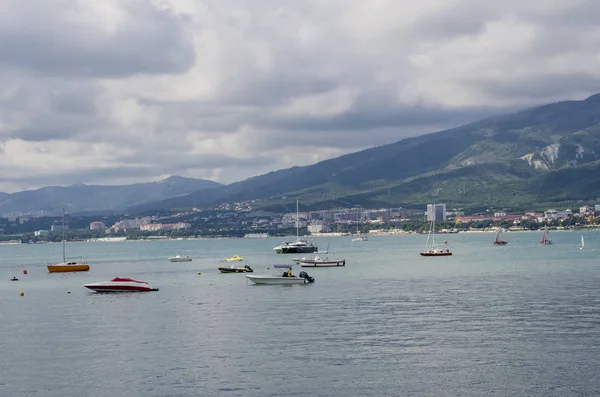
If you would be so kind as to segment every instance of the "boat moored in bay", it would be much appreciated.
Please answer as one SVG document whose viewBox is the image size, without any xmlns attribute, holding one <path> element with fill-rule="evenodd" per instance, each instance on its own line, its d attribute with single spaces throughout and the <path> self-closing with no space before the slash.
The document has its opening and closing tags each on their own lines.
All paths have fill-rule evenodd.
<svg viewBox="0 0 600 397">
<path fill-rule="evenodd" d="M 129 278 L 121 278 L 117 277 L 109 281 L 107 281 L 87 284 L 83 286 L 96 292 L 137 292 L 158 291 L 158 288 L 154 288 L 147 283 L 147 282 L 136 280 Z"/>
</svg>

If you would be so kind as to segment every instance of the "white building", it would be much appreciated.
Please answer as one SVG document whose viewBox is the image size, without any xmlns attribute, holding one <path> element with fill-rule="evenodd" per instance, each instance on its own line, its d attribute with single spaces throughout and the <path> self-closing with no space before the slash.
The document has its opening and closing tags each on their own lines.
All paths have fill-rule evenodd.
<svg viewBox="0 0 600 397">
<path fill-rule="evenodd" d="M 583 206 L 579 208 L 579 213 L 582 214 L 593 214 L 594 210 L 594 207 L 590 206 Z"/>
<path fill-rule="evenodd" d="M 310 225 L 307 227 L 309 232 L 312 233 L 323 233 L 328 232 L 328 226 L 323 224 L 313 224 L 315 225 Z"/>
<path fill-rule="evenodd" d="M 447 214 L 446 209 L 446 204 L 428 204 L 427 207 L 427 211 L 426 213 L 428 222 L 429 221 L 445 221 L 446 219 Z"/>
<path fill-rule="evenodd" d="M 563 219 L 568 217 L 572 215 L 572 210 L 568 209 L 558 211 L 554 209 L 549 209 L 544 212 L 544 218 L 547 219 Z"/>
<path fill-rule="evenodd" d="M 103 222 L 99 221 L 95 221 L 90 223 L 90 230 L 105 230 L 106 228 L 105 224 Z"/>
<path fill-rule="evenodd" d="M 159 231 L 163 230 L 168 231 L 182 229 L 187 229 L 191 226 L 189 223 L 179 222 L 180 223 L 168 224 L 157 223 L 155 224 L 145 224 L 140 226 L 140 231 Z"/>
</svg>

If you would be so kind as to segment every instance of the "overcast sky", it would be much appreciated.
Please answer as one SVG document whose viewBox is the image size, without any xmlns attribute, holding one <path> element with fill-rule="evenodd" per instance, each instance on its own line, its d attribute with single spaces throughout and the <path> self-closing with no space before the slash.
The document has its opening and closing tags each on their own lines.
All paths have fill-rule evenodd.
<svg viewBox="0 0 600 397">
<path fill-rule="evenodd" d="M 163 0 L 0 0 L 0 191 L 10 192 L 50 185 L 86 184 L 120 184 L 158 180 L 173 174 L 230 183 L 278 169 L 309 164 L 340 155 L 535 105 L 566 99 L 582 99 L 600 90 L 600 0 L 504 0 L 499 2 L 474 0 Z"/>
</svg>

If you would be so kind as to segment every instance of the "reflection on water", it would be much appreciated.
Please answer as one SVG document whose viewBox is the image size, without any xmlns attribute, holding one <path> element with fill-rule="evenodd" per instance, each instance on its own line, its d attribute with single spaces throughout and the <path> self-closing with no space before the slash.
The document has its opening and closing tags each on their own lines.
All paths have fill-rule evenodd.
<svg viewBox="0 0 600 397">
<path fill-rule="evenodd" d="M 200 395 L 253 396 L 585 396 L 600 395 L 597 358 L 600 351 L 600 254 L 591 249 L 600 243 L 600 233 L 586 233 L 586 250 L 579 251 L 580 233 L 553 233 L 554 246 L 540 246 L 538 233 L 505 233 L 509 246 L 493 247 L 494 234 L 459 234 L 446 237 L 455 255 L 447 258 L 423 258 L 418 255 L 425 243 L 424 236 L 371 237 L 368 242 L 356 244 L 349 237 L 319 238 L 319 244 L 330 244 L 330 256 L 343 256 L 348 260 L 345 268 L 304 269 L 317 280 L 314 284 L 302 286 L 257 286 L 247 283 L 243 274 L 219 274 L 216 267 L 221 259 L 238 253 L 258 274 L 271 272 L 273 263 L 291 263 L 291 256 L 274 255 L 271 248 L 281 242 L 277 239 L 257 239 L 69 244 L 70 256 L 84 255 L 93 268 L 87 273 L 47 274 L 44 264 L 60 259 L 61 244 L 8 246 L 0 247 L 4 259 L 0 269 L 2 359 L 1 394 L 8 396 L 196 396 Z M 160 292 L 120 294 L 97 294 L 83 289 L 82 284 L 110 279 L 116 276 L 139 278 L 160 288 Z M 176 254 L 193 256 L 192 263 L 169 263 L 167 258 Z M 14 275 L 21 281 L 8 281 Z"/>
</svg>

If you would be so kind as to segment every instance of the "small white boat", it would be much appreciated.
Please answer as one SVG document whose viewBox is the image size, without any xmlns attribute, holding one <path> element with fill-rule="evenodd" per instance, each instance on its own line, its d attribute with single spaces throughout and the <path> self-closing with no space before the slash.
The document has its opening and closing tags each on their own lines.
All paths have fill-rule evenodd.
<svg viewBox="0 0 600 397">
<path fill-rule="evenodd" d="M 158 291 L 158 288 L 154 288 L 147 283 L 147 282 L 136 280 L 129 278 L 121 278 L 117 277 L 109 281 L 86 284 L 84 287 L 92 290 L 98 292 L 137 292 Z"/>
<path fill-rule="evenodd" d="M 368 241 L 368 237 L 365 235 L 359 235 L 353 238 L 352 237 L 352 241 Z"/>
<path fill-rule="evenodd" d="M 298 276 L 292 275 L 292 265 L 282 264 L 280 265 L 273 265 L 274 268 L 278 270 L 281 274 L 265 275 L 246 275 L 247 278 L 256 284 L 271 285 L 283 285 L 304 284 L 313 283 L 314 279 L 305 272 L 300 272 Z"/>
<path fill-rule="evenodd" d="M 188 262 L 192 261 L 192 258 L 189 256 L 185 256 L 177 255 L 173 257 L 169 257 L 168 260 L 171 262 Z"/>
<path fill-rule="evenodd" d="M 303 267 L 334 267 L 345 266 L 345 259 L 334 259 L 332 260 L 327 257 L 323 258 L 317 255 L 311 259 L 303 258 L 299 260 L 299 264 Z"/>
</svg>

